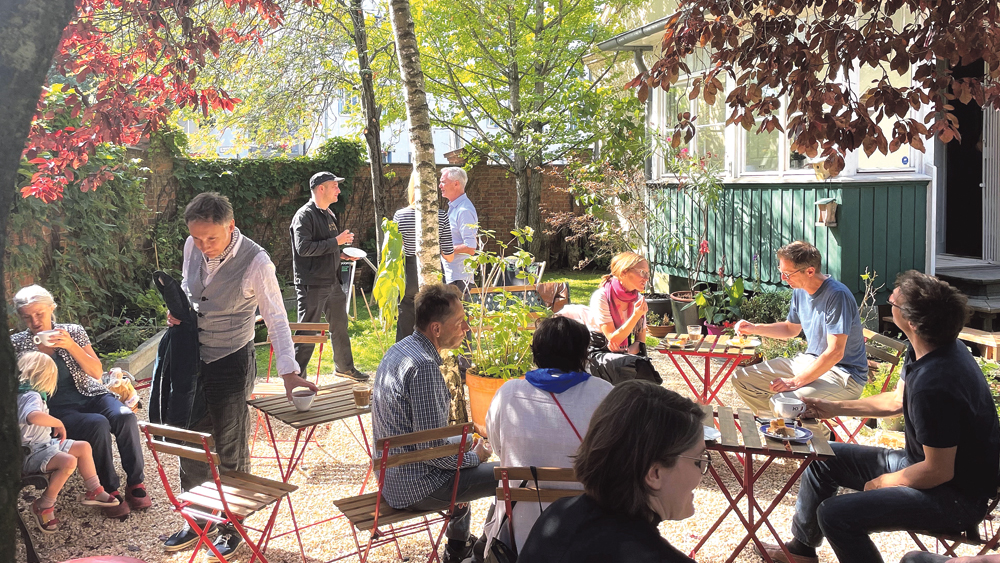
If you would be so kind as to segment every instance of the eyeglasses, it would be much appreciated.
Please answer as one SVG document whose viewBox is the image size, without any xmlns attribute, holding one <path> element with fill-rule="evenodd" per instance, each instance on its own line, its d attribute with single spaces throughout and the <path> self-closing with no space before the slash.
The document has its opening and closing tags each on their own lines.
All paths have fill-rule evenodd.
<svg viewBox="0 0 1000 563">
<path fill-rule="evenodd" d="M 791 272 L 782 272 L 779 270 L 780 277 L 783 279 L 789 279 L 789 278 L 797 273 L 804 271 L 807 268 L 800 268 L 802 269 L 795 270 Z"/>
<path fill-rule="evenodd" d="M 632 269 L 634 270 L 630 270 L 638 275 L 642 278 L 648 280 L 650 277 L 650 273 L 648 270 Z"/>
<path fill-rule="evenodd" d="M 898 304 L 897 303 L 893 301 L 892 297 L 890 296 L 887 300 L 889 304 L 893 307 L 899 308 L 899 309 L 903 310 L 903 306 Z"/>
<path fill-rule="evenodd" d="M 709 451 L 705 451 L 702 457 L 693 457 L 689 456 L 679 455 L 676 457 L 694 460 L 696 465 L 698 466 L 701 471 L 702 475 L 706 475 L 709 469 L 712 464 L 712 459 Z"/>
</svg>

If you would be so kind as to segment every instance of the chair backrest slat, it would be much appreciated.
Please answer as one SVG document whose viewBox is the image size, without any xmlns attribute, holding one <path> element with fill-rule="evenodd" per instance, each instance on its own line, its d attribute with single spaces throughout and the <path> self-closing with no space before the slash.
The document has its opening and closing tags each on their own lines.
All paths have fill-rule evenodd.
<svg viewBox="0 0 1000 563">
<path fill-rule="evenodd" d="M 138 426 L 143 429 L 148 429 L 149 433 L 154 436 L 167 438 L 180 441 L 194 445 L 201 453 L 204 460 L 202 440 L 203 438 L 207 439 L 210 448 L 214 448 L 214 438 L 209 434 L 146 422 L 140 421 Z"/>
<path fill-rule="evenodd" d="M 325 323 L 288 323 L 291 331 L 303 330 L 312 331 L 325 331 L 329 330 L 329 325 Z"/>
<path fill-rule="evenodd" d="M 206 454 L 203 448 L 197 448 L 169 443 L 156 440 L 152 440 L 150 446 L 154 450 L 163 453 L 175 455 L 196 461 L 207 462 Z M 219 459 L 217 453 L 212 452 L 213 461 L 219 465 Z"/>
<path fill-rule="evenodd" d="M 898 364 L 900 360 L 900 356 L 891 353 L 883 349 L 868 344 L 866 347 L 866 352 L 868 356 L 882 362 L 888 363 L 894 366 Z"/>
<path fill-rule="evenodd" d="M 550 481 L 577 482 L 575 471 L 571 468 L 552 468 L 536 467 L 535 470 L 539 481 Z M 509 480 L 526 481 L 530 481 L 534 479 L 530 467 L 494 467 L 494 477 L 499 480 L 502 479 L 503 471 L 507 472 Z"/>
<path fill-rule="evenodd" d="M 463 427 L 468 427 L 468 433 L 470 438 L 474 430 L 472 423 L 468 423 L 463 425 L 455 425 L 449 426 L 381 439 L 376 442 L 376 451 L 381 452 L 385 441 L 390 440 L 390 447 L 394 448 L 417 444 L 437 440 L 445 439 L 462 435 Z M 467 445 L 467 450 L 471 445 L 471 440 Z"/>
<path fill-rule="evenodd" d="M 390 454 L 386 460 L 386 468 L 395 467 L 403 465 L 436 459 L 457 454 L 460 447 L 460 443 L 455 443 L 436 447 L 426 448 L 414 451 L 397 454 Z M 378 470 L 382 461 L 381 457 L 377 457 L 375 461 L 375 466 Z M 472 440 L 470 435 L 466 445 L 466 451 L 470 451 Z"/>
<path fill-rule="evenodd" d="M 511 486 L 509 490 L 510 492 L 510 501 L 515 502 L 523 501 L 527 503 L 536 502 L 548 503 L 553 502 L 562 498 L 578 496 L 585 492 L 578 489 L 551 489 L 519 488 Z M 498 500 L 503 501 L 506 499 L 503 487 L 496 488 L 496 495 Z"/>
</svg>

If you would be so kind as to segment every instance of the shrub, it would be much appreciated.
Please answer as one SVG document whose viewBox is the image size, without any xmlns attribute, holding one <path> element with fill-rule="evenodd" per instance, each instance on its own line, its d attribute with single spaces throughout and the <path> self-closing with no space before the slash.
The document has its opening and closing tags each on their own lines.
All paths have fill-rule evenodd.
<svg viewBox="0 0 1000 563">
<path fill-rule="evenodd" d="M 755 324 L 780 322 L 786 319 L 790 306 L 792 292 L 787 290 L 775 291 L 758 292 L 743 302 L 741 308 L 742 318 Z"/>
</svg>

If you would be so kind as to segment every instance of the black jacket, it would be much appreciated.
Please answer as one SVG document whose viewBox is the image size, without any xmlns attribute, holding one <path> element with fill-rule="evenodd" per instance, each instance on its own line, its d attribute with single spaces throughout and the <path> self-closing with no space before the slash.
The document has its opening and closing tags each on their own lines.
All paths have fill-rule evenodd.
<svg viewBox="0 0 1000 563">
<path fill-rule="evenodd" d="M 294 276 L 293 281 L 296 285 L 324 285 L 341 284 L 341 252 L 336 236 L 342 231 L 337 218 L 318 208 L 314 201 L 310 200 L 297 211 L 290 226 Z"/>
<path fill-rule="evenodd" d="M 189 428 L 192 422 L 200 419 L 204 409 L 203 400 L 196 402 L 197 381 L 200 369 L 199 343 L 196 313 L 179 283 L 165 272 L 157 271 L 153 276 L 154 283 L 161 293 L 171 315 L 182 323 L 168 328 L 159 344 L 151 387 L 149 405 L 149 418 L 150 422 L 185 428 Z"/>
</svg>

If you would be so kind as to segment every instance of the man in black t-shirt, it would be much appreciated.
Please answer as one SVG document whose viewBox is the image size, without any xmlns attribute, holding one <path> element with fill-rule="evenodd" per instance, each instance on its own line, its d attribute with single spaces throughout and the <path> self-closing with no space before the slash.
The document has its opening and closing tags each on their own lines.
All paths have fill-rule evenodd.
<svg viewBox="0 0 1000 563">
<path fill-rule="evenodd" d="M 977 363 L 957 337 L 969 316 L 966 297 L 943 281 L 912 270 L 900 275 L 890 299 L 894 323 L 906 334 L 910 344 L 896 391 L 852 401 L 833 401 L 805 398 L 808 408 L 806 415 L 827 418 L 843 415 L 877 417 L 904 415 L 906 446 L 903 451 L 833 442 L 836 457 L 811 464 L 803 476 L 792 526 L 793 537 L 786 545 L 799 563 L 817 562 L 815 549 L 825 536 L 841 562 L 860 563 L 884 561 L 869 536 L 872 531 L 911 530 L 960 532 L 980 522 L 987 513 L 987 501 L 996 494 L 1000 467 L 1000 425 L 991 392 Z M 788 563 L 784 553 L 776 546 L 764 544 L 773 560 Z M 840 486 L 862 492 L 837 496 Z"/>
</svg>

